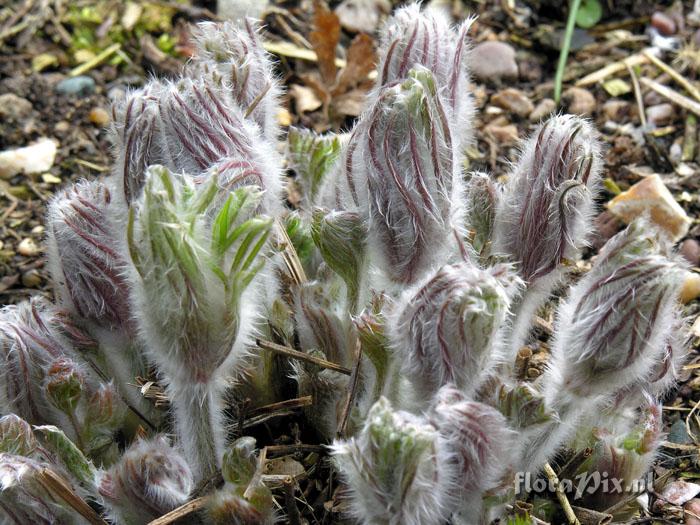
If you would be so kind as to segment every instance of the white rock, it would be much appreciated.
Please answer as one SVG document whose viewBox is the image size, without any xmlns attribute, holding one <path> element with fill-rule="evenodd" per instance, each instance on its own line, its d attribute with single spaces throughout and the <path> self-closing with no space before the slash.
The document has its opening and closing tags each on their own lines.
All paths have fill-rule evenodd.
<svg viewBox="0 0 700 525">
<path fill-rule="evenodd" d="M 658 174 L 654 174 L 646 177 L 610 201 L 607 206 L 611 213 L 628 224 L 638 217 L 647 217 L 664 231 L 674 242 L 679 240 L 687 234 L 691 221 L 684 210 L 675 200 L 670 192 L 666 187 Z"/>
<path fill-rule="evenodd" d="M 37 255 L 40 251 L 40 249 L 32 238 L 27 237 L 22 240 L 19 244 L 17 249 L 18 253 L 24 256 L 32 256 Z"/>
<path fill-rule="evenodd" d="M 217 13 L 222 19 L 241 20 L 248 16 L 256 19 L 261 19 L 263 13 L 269 6 L 269 0 L 217 0 Z"/>
<path fill-rule="evenodd" d="M 28 174 L 45 172 L 51 168 L 53 164 L 57 150 L 57 145 L 56 141 L 46 138 L 41 138 L 35 143 L 25 147 L 12 150 L 8 150 L 0 152 L 0 178 L 8 178 L 20 173 Z"/>
</svg>

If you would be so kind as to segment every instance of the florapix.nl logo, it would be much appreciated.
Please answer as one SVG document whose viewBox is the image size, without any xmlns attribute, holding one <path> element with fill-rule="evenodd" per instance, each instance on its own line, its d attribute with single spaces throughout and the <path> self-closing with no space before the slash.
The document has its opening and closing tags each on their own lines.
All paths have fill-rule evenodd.
<svg viewBox="0 0 700 525">
<path fill-rule="evenodd" d="M 542 477 L 534 476 L 529 472 L 518 472 L 515 476 L 515 494 L 555 492 L 559 487 L 571 498 L 575 500 L 580 499 L 588 495 L 600 492 L 608 494 L 639 494 L 653 488 L 653 481 L 651 473 L 642 478 L 630 481 L 610 476 L 607 472 L 582 473 L 570 479 L 566 478 L 558 479 L 558 487 L 555 480 Z"/>
</svg>

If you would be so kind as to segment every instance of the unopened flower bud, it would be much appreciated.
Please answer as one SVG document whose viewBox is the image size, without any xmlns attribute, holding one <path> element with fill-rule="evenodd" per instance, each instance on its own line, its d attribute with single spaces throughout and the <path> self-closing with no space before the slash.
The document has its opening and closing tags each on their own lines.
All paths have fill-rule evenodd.
<svg viewBox="0 0 700 525">
<path fill-rule="evenodd" d="M 108 329 L 128 330 L 130 317 L 129 288 L 124 275 L 125 261 L 119 249 L 120 243 L 110 216 L 111 196 L 108 186 L 98 181 L 83 181 L 56 195 L 49 206 L 48 219 L 48 234 L 49 260 L 53 279 L 62 305 L 80 318 Z"/>
<path fill-rule="evenodd" d="M 64 432 L 57 427 L 50 425 L 35 426 L 36 437 L 38 437 L 45 451 L 49 452 L 53 461 L 57 464 L 62 465 L 65 471 L 73 477 L 74 481 L 81 485 L 86 492 L 94 496 L 93 491 L 97 472 L 92 463 L 88 460 L 80 449 L 66 436 Z"/>
<path fill-rule="evenodd" d="M 55 407 L 67 414 L 71 414 L 75 411 L 76 407 L 82 396 L 85 384 L 85 377 L 75 362 L 66 358 L 60 358 L 51 363 L 47 371 L 44 386 L 46 397 Z"/>
<path fill-rule="evenodd" d="M 345 282 L 347 289 L 349 308 L 350 312 L 356 312 L 360 303 L 360 296 L 367 265 L 366 248 L 367 227 L 366 222 L 360 214 L 352 211 L 336 211 L 328 213 L 318 209 L 314 211 L 311 232 L 314 241 L 325 261 Z"/>
<path fill-rule="evenodd" d="M 280 107 L 279 100 L 281 90 L 279 82 L 275 76 L 271 58 L 263 47 L 256 23 L 249 17 L 237 24 L 229 22 L 221 24 L 206 22 L 198 24 L 194 36 L 197 49 L 191 65 L 193 78 L 200 71 L 207 73 L 216 72 L 220 78 L 224 88 L 243 111 L 259 125 L 268 140 L 275 142 L 279 136 L 278 112 Z"/>
<path fill-rule="evenodd" d="M 31 427 L 25 420 L 14 414 L 9 414 L 0 418 L 0 452 L 23 456 L 29 456 L 36 448 L 37 442 Z"/>
<path fill-rule="evenodd" d="M 447 491 L 463 520 L 469 516 L 465 523 L 478 523 L 481 509 L 481 499 L 484 492 L 497 486 L 510 466 L 509 455 L 513 449 L 513 440 L 515 433 L 509 429 L 505 417 L 495 409 L 481 403 L 469 401 L 460 390 L 449 384 L 437 393 L 433 414 L 433 423 L 439 431 L 440 453 L 442 472 L 450 471 L 452 487 Z"/>
<path fill-rule="evenodd" d="M 489 175 L 477 172 L 471 174 L 467 182 L 466 189 L 466 225 L 469 241 L 477 254 L 488 255 L 492 239 L 496 213 L 502 189 Z"/>
<path fill-rule="evenodd" d="M 443 477 L 437 454 L 439 432 L 422 418 L 405 412 L 393 410 L 386 398 L 382 398 L 372 406 L 362 431 L 347 441 L 335 441 L 333 447 L 333 454 L 336 464 L 350 491 L 351 511 L 362 523 L 440 524 L 448 520 L 450 510 L 446 507 L 448 479 Z"/>
<path fill-rule="evenodd" d="M 506 268 L 497 266 L 487 270 L 478 269 L 467 262 L 444 267 L 426 281 L 406 291 L 397 302 L 390 324 L 390 339 L 392 346 L 402 362 L 402 372 L 407 377 L 418 398 L 428 402 L 439 388 L 450 383 L 467 392 L 477 388 L 481 379 L 485 377 L 498 355 L 498 331 L 505 321 L 510 301 L 508 287 L 511 274 Z"/>
<path fill-rule="evenodd" d="M 470 125 L 473 109 L 472 101 L 468 91 L 468 49 L 467 34 L 473 20 L 469 19 L 455 30 L 451 27 L 448 18 L 437 10 L 421 10 L 419 3 L 414 4 L 398 9 L 385 25 L 378 55 L 380 59 L 378 67 L 377 89 L 408 77 L 411 69 L 419 65 L 431 71 L 437 85 L 448 105 L 448 118 L 458 123 L 465 140 L 469 138 L 471 133 Z"/>
<path fill-rule="evenodd" d="M 340 157 L 341 146 L 340 139 L 333 135 L 318 135 L 309 130 L 291 127 L 288 133 L 288 147 L 287 155 L 289 162 L 289 166 L 297 176 L 303 191 L 304 205 L 311 210 L 313 206 L 320 205 L 322 189 L 325 183 L 333 184 L 328 178 Z M 327 203 L 328 206 L 340 207 L 338 203 Z"/>
<path fill-rule="evenodd" d="M 267 525 L 275 522 L 274 517 L 274 502 L 270 490 L 261 484 L 245 490 L 245 495 L 231 486 L 225 486 L 208 497 L 204 511 L 208 523 L 215 525 Z"/>
<path fill-rule="evenodd" d="M 251 437 L 247 436 L 238 439 L 231 445 L 227 449 L 224 455 L 222 463 L 222 474 L 225 481 L 236 485 L 247 486 L 253 477 L 257 467 L 257 459 L 255 455 L 255 439 Z"/>
<path fill-rule="evenodd" d="M 508 180 L 498 213 L 494 244 L 494 253 L 506 255 L 519 265 L 519 272 L 529 285 L 552 275 L 564 261 L 574 259 L 583 245 L 589 232 L 591 215 L 600 175 L 601 163 L 598 140 L 593 128 L 588 122 L 577 117 L 567 115 L 553 117 L 545 123 L 540 128 L 524 146 L 521 156 Z"/>
<path fill-rule="evenodd" d="M 683 265 L 663 255 L 650 227 L 645 222 L 636 222 L 613 238 L 603 247 L 592 268 L 571 290 L 568 298 L 558 310 L 549 381 L 545 381 L 549 400 L 554 403 L 563 400 L 561 388 L 576 396 L 590 397 L 602 394 L 611 395 L 610 384 L 621 390 L 639 381 L 651 378 L 657 363 L 662 361 L 667 351 L 669 339 L 678 324 L 679 313 L 678 298 L 683 281 Z"/>
<path fill-rule="evenodd" d="M 194 485 L 192 474 L 188 464 L 176 449 L 172 447 L 163 436 L 150 440 L 141 440 L 131 446 L 119 461 L 104 474 L 99 487 L 99 493 L 103 498 L 112 518 L 122 523 L 146 523 L 163 515 L 186 502 Z"/>
<path fill-rule="evenodd" d="M 454 226 L 460 213 L 458 204 L 461 200 L 460 177 L 456 151 L 453 146 L 453 134 L 434 77 L 426 69 L 412 69 L 405 80 L 382 90 L 372 108 L 365 114 L 353 133 L 346 151 L 345 176 L 351 205 L 360 206 L 368 212 L 373 255 L 379 268 L 392 283 L 412 284 L 432 267 L 445 261 L 454 240 Z"/>
</svg>

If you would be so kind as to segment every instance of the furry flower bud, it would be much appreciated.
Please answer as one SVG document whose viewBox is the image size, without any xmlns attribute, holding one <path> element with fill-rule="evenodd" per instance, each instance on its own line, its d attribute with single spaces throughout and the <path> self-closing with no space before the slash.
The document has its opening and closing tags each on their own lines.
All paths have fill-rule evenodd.
<svg viewBox="0 0 700 525">
<path fill-rule="evenodd" d="M 452 487 L 448 491 L 459 514 L 466 524 L 479 522 L 483 493 L 497 486 L 502 480 L 510 463 L 508 459 L 513 447 L 513 440 L 515 433 L 510 430 L 503 415 L 493 408 L 481 403 L 469 401 L 460 390 L 448 384 L 437 393 L 435 406 L 432 412 L 433 423 L 439 432 L 441 466 L 444 471 L 450 470 Z"/>
<path fill-rule="evenodd" d="M 586 397 L 610 393 L 610 384 L 621 390 L 639 381 L 650 378 L 656 366 L 666 355 L 671 331 L 676 330 L 679 313 L 678 300 L 684 277 L 682 264 L 663 255 L 652 231 L 645 222 L 636 222 L 610 240 L 603 248 L 589 273 L 572 288 L 569 297 L 558 310 L 549 381 L 544 381 L 550 401 L 562 399 L 560 388 L 574 395 Z"/>
<path fill-rule="evenodd" d="M 49 205 L 48 218 L 48 238 L 49 260 L 53 281 L 56 286 L 61 305 L 80 318 L 103 328 L 129 331 L 131 313 L 129 299 L 129 287 L 124 275 L 125 260 L 119 250 L 120 243 L 110 216 L 111 194 L 107 186 L 99 181 L 83 181 L 56 195 Z"/>
<path fill-rule="evenodd" d="M 475 252 L 483 257 L 489 255 L 497 209 L 502 189 L 489 175 L 482 173 L 472 173 L 469 178 L 466 188 L 466 225 L 469 240 Z"/>
<path fill-rule="evenodd" d="M 238 374 L 258 306 L 257 284 L 251 285 L 265 263 L 263 254 L 272 224 L 270 219 L 252 214 L 261 195 L 249 187 L 235 190 L 219 208 L 216 177 L 197 188 L 186 176 L 172 174 L 165 168 L 157 166 L 149 169 L 143 197 L 132 211 L 128 234 L 130 250 L 136 271 L 134 276 L 135 308 L 149 352 L 168 382 L 168 393 L 174 408 L 185 452 L 197 477 L 211 474 L 222 456 L 225 430 L 221 421 L 220 397 L 227 378 Z"/>
<path fill-rule="evenodd" d="M 0 418 L 0 452 L 23 456 L 28 456 L 34 451 L 37 445 L 36 439 L 30 425 L 26 421 L 14 414 L 9 414 Z"/>
<path fill-rule="evenodd" d="M 205 511 L 207 522 L 213 525 L 267 525 L 277 522 L 274 518 L 274 502 L 270 490 L 261 484 L 246 491 L 244 496 L 230 486 L 226 486 L 222 489 L 210 495 L 206 502 Z"/>
<path fill-rule="evenodd" d="M 226 92 L 212 78 L 204 76 L 195 80 L 185 78 L 175 83 L 150 82 L 145 88 L 130 95 L 115 112 L 115 125 L 113 137 L 119 155 L 115 172 L 127 204 L 131 204 L 142 192 L 148 166 L 159 164 L 179 173 L 206 174 L 205 179 L 210 178 L 210 173 L 222 174 L 218 179 L 224 188 L 245 179 L 246 183 L 252 177 L 262 190 L 266 191 L 266 202 L 269 207 L 280 207 L 282 183 L 277 154 L 273 145 L 264 139 L 256 125 L 246 120 L 242 111 Z M 247 174 L 241 180 L 241 173 Z"/>
<path fill-rule="evenodd" d="M 470 123 L 473 110 L 472 100 L 468 92 L 467 41 L 467 34 L 473 20 L 469 19 L 454 31 L 448 19 L 438 10 L 422 10 L 417 2 L 397 10 L 387 22 L 382 32 L 382 39 L 378 53 L 380 60 L 378 68 L 377 90 L 394 82 L 406 80 L 411 69 L 417 66 L 424 67 L 432 72 L 439 90 L 443 93 L 449 108 L 448 118 L 459 123 L 460 134 L 466 141 L 471 135 Z"/>
<path fill-rule="evenodd" d="M 256 440 L 251 437 L 247 436 L 238 439 L 228 448 L 224 455 L 222 463 L 222 474 L 225 481 L 233 484 L 247 486 L 253 477 L 257 467 L 257 460 L 255 456 L 255 448 Z"/>
<path fill-rule="evenodd" d="M 296 174 L 303 191 L 304 203 L 307 208 L 320 205 L 322 189 L 325 183 L 331 183 L 329 176 L 340 157 L 341 145 L 339 137 L 334 135 L 318 135 L 311 131 L 292 127 L 288 132 L 287 155 L 290 167 Z M 337 204 L 334 208 L 339 208 L 340 203 L 327 203 L 328 207 Z"/>
<path fill-rule="evenodd" d="M 82 516 L 57 494 L 47 488 L 43 480 L 46 472 L 52 470 L 49 465 L 27 457 L 4 453 L 0 453 L 0 522 L 18 525 L 46 523 L 86 523 Z M 54 472 L 51 476 L 58 476 Z"/>
<path fill-rule="evenodd" d="M 44 385 L 47 399 L 60 410 L 67 414 L 72 414 L 75 410 L 83 394 L 85 379 L 84 375 L 76 363 L 69 359 L 63 358 L 59 358 L 50 365 L 47 372 Z"/>
<path fill-rule="evenodd" d="M 104 474 L 99 484 L 99 493 L 103 498 L 111 518 L 125 524 L 145 524 L 163 515 L 186 502 L 194 486 L 192 473 L 187 463 L 177 450 L 170 445 L 165 437 L 161 436 L 151 440 L 141 440 L 131 446 L 119 461 Z"/>
<path fill-rule="evenodd" d="M 381 398 L 370 410 L 364 426 L 357 436 L 347 441 L 335 441 L 332 450 L 336 464 L 350 491 L 352 513 L 363 523 L 407 524 L 411 525 L 444 523 L 450 514 L 445 505 L 448 497 L 445 484 L 448 480 L 443 478 L 437 456 L 438 431 L 423 419 L 403 411 L 394 411 L 386 398 Z"/>
<path fill-rule="evenodd" d="M 256 23 L 250 17 L 238 24 L 227 22 L 220 24 L 208 22 L 200 23 L 193 35 L 197 49 L 189 73 L 194 79 L 202 70 L 205 74 L 216 72 L 224 89 L 245 113 L 260 126 L 268 140 L 275 142 L 280 132 L 277 119 L 281 89 L 278 81 L 274 74 L 272 60 L 263 47 Z"/>
<path fill-rule="evenodd" d="M 567 115 L 553 117 L 543 125 L 524 146 L 522 154 L 506 185 L 499 209 L 495 235 L 494 252 L 507 255 L 519 265 L 520 274 L 531 286 L 540 280 L 553 275 L 564 261 L 575 257 L 589 233 L 591 213 L 600 175 L 601 164 L 598 140 L 592 127 L 588 122 L 577 117 Z"/>
<path fill-rule="evenodd" d="M 367 264 L 366 247 L 367 226 L 365 221 L 360 214 L 350 211 L 336 211 L 328 213 L 318 209 L 314 211 L 311 234 L 314 241 L 325 261 L 345 282 L 347 289 L 349 308 L 350 312 L 356 312 L 361 302 L 360 295 Z"/>
<path fill-rule="evenodd" d="M 402 362 L 402 372 L 409 380 L 418 400 L 428 400 L 444 385 L 450 383 L 467 392 L 477 388 L 481 379 L 485 377 L 497 356 L 498 339 L 497 332 L 505 320 L 510 303 L 509 280 L 512 276 L 505 266 L 497 266 L 484 271 L 465 263 L 461 264 L 445 266 L 425 282 L 407 290 L 397 302 L 390 324 L 390 339 L 392 346 Z"/>
<path fill-rule="evenodd" d="M 391 282 L 398 284 L 413 284 L 430 268 L 444 261 L 453 241 L 453 218 L 459 215 L 460 177 L 452 133 L 434 77 L 426 69 L 413 69 L 405 81 L 384 88 L 371 108 L 354 131 L 346 152 L 345 172 L 351 204 L 366 207 L 373 250 L 376 254 L 376 264 Z"/>
</svg>

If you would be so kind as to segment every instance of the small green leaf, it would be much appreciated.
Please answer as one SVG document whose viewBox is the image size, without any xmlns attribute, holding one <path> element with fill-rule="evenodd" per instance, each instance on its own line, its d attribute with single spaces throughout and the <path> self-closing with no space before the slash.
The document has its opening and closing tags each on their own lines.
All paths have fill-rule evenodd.
<svg viewBox="0 0 700 525">
<path fill-rule="evenodd" d="M 603 12 L 602 6 L 599 0 L 583 0 L 576 15 L 576 24 L 580 27 L 586 29 L 593 27 L 601 20 Z"/>
<path fill-rule="evenodd" d="M 65 435 L 63 431 L 56 427 L 51 425 L 46 425 L 42 426 L 35 426 L 34 431 L 48 450 L 55 455 L 71 474 L 82 484 L 88 488 L 92 487 L 95 481 L 95 469 L 91 462 L 87 459 L 76 445 Z"/>
<path fill-rule="evenodd" d="M 621 79 L 617 78 L 618 79 L 612 79 L 602 84 L 607 93 L 614 97 L 617 97 L 631 92 L 632 90 L 631 86 L 625 81 Z"/>
</svg>

